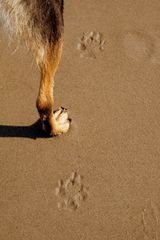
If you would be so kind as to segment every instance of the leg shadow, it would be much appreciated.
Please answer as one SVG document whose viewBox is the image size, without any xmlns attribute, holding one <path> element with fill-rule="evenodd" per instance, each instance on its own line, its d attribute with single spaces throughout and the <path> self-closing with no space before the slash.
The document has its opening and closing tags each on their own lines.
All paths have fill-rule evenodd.
<svg viewBox="0 0 160 240">
<path fill-rule="evenodd" d="M 40 119 L 33 124 L 29 126 L 14 126 L 0 125 L 0 137 L 10 137 L 29 138 L 33 139 L 40 138 L 49 138 L 49 136 L 45 133 L 42 130 Z"/>
</svg>

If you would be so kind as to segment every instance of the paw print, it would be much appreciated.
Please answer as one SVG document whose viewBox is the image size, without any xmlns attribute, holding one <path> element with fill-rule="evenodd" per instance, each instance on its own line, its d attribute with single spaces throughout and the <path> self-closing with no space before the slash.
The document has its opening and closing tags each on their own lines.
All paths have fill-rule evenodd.
<svg viewBox="0 0 160 240">
<path fill-rule="evenodd" d="M 86 200 L 88 196 L 88 189 L 85 187 L 84 186 L 82 182 L 82 176 L 78 174 L 75 172 L 73 172 L 65 181 L 61 180 L 58 181 L 58 185 L 55 190 L 55 194 L 58 198 L 58 203 L 57 205 L 59 210 L 75 210 L 79 208 L 82 202 Z"/>
<path fill-rule="evenodd" d="M 98 51 L 103 51 L 104 49 L 104 47 L 105 41 L 102 33 L 98 32 L 89 32 L 87 33 L 83 33 L 82 37 L 80 38 L 80 42 L 78 43 L 77 48 L 80 52 L 80 56 L 83 57 L 92 58 L 95 59 Z"/>
</svg>

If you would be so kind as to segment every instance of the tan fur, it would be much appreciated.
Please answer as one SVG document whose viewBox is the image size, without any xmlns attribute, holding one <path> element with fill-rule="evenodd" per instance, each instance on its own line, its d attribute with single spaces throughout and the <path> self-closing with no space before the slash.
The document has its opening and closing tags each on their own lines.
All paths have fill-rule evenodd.
<svg viewBox="0 0 160 240">
<path fill-rule="evenodd" d="M 56 126 L 56 121 L 53 113 L 54 97 L 53 93 L 54 83 L 54 78 L 60 61 L 62 52 L 63 43 L 63 39 L 61 39 L 54 45 L 49 46 L 46 57 L 45 58 L 44 63 L 41 67 L 41 78 L 39 92 L 37 99 L 37 106 L 38 110 L 45 109 L 46 109 L 47 115 L 43 114 L 42 115 L 42 121 L 46 119 L 47 118 L 50 124 L 52 130 L 51 131 L 51 135 L 57 135 L 63 133 L 63 131 Z"/>
<path fill-rule="evenodd" d="M 11 34 L 13 34 L 20 39 L 24 40 L 27 46 L 33 53 L 41 72 L 40 86 L 36 104 L 42 123 L 43 128 L 51 135 L 57 135 L 68 131 L 69 127 L 69 122 L 68 115 L 65 109 L 61 108 L 57 112 L 53 113 L 54 98 L 53 95 L 54 80 L 55 76 L 60 60 L 62 52 L 63 42 L 63 0 L 0 0 L 0 15 L 3 20 L 4 24 Z"/>
</svg>

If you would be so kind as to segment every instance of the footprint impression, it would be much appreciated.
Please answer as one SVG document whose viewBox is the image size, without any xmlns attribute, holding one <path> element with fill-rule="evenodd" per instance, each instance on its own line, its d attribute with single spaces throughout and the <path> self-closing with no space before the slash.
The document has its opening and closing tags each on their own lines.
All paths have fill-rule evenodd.
<svg viewBox="0 0 160 240">
<path fill-rule="evenodd" d="M 88 189 L 83 185 L 82 176 L 78 174 L 76 173 L 78 172 L 74 172 L 65 180 L 60 180 L 58 181 L 58 185 L 55 190 L 55 195 L 57 196 L 58 200 L 58 201 L 57 205 L 59 210 L 75 210 L 79 208 L 82 202 L 86 200 L 88 196 Z"/>
<path fill-rule="evenodd" d="M 160 64 L 160 31 L 153 31 L 151 32 L 146 33 L 144 32 L 129 32 L 124 34 L 123 39 L 123 48 L 124 50 L 126 55 L 137 61 L 142 61 L 149 60 L 151 63 Z"/>
<path fill-rule="evenodd" d="M 104 49 L 105 40 L 104 39 L 103 34 L 99 32 L 95 32 L 93 31 L 91 32 L 83 33 L 82 37 L 78 40 L 80 40 L 78 44 L 77 43 L 77 48 L 80 52 L 80 55 L 81 57 L 92 58 L 92 59 L 96 58 L 97 55 L 99 51 L 103 51 Z"/>
<path fill-rule="evenodd" d="M 128 32 L 130 33 L 126 33 L 123 38 L 123 45 L 126 55 L 127 55 L 135 60 L 139 61 L 143 61 L 151 57 L 151 54 L 152 56 L 154 46 L 153 45 L 152 39 L 149 35 L 139 32 Z"/>
</svg>

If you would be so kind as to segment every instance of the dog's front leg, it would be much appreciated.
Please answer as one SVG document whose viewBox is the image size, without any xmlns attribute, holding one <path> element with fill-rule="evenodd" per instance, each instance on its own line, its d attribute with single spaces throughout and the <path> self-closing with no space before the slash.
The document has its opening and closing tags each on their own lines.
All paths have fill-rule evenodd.
<svg viewBox="0 0 160 240">
<path fill-rule="evenodd" d="M 49 133 L 49 135 L 54 136 L 67 132 L 69 128 L 70 124 L 70 120 L 69 120 L 67 111 L 63 108 L 58 109 L 57 111 L 53 112 L 54 100 L 53 90 L 54 86 L 54 80 L 57 69 L 60 61 L 62 50 L 63 45 L 63 41 L 64 40 L 60 39 L 54 43 L 50 44 L 47 48 L 46 53 L 44 57 L 44 60 L 40 67 L 41 69 L 41 76 L 39 92 L 36 103 L 38 111 L 40 115 L 41 120 L 43 129 Z"/>
</svg>

